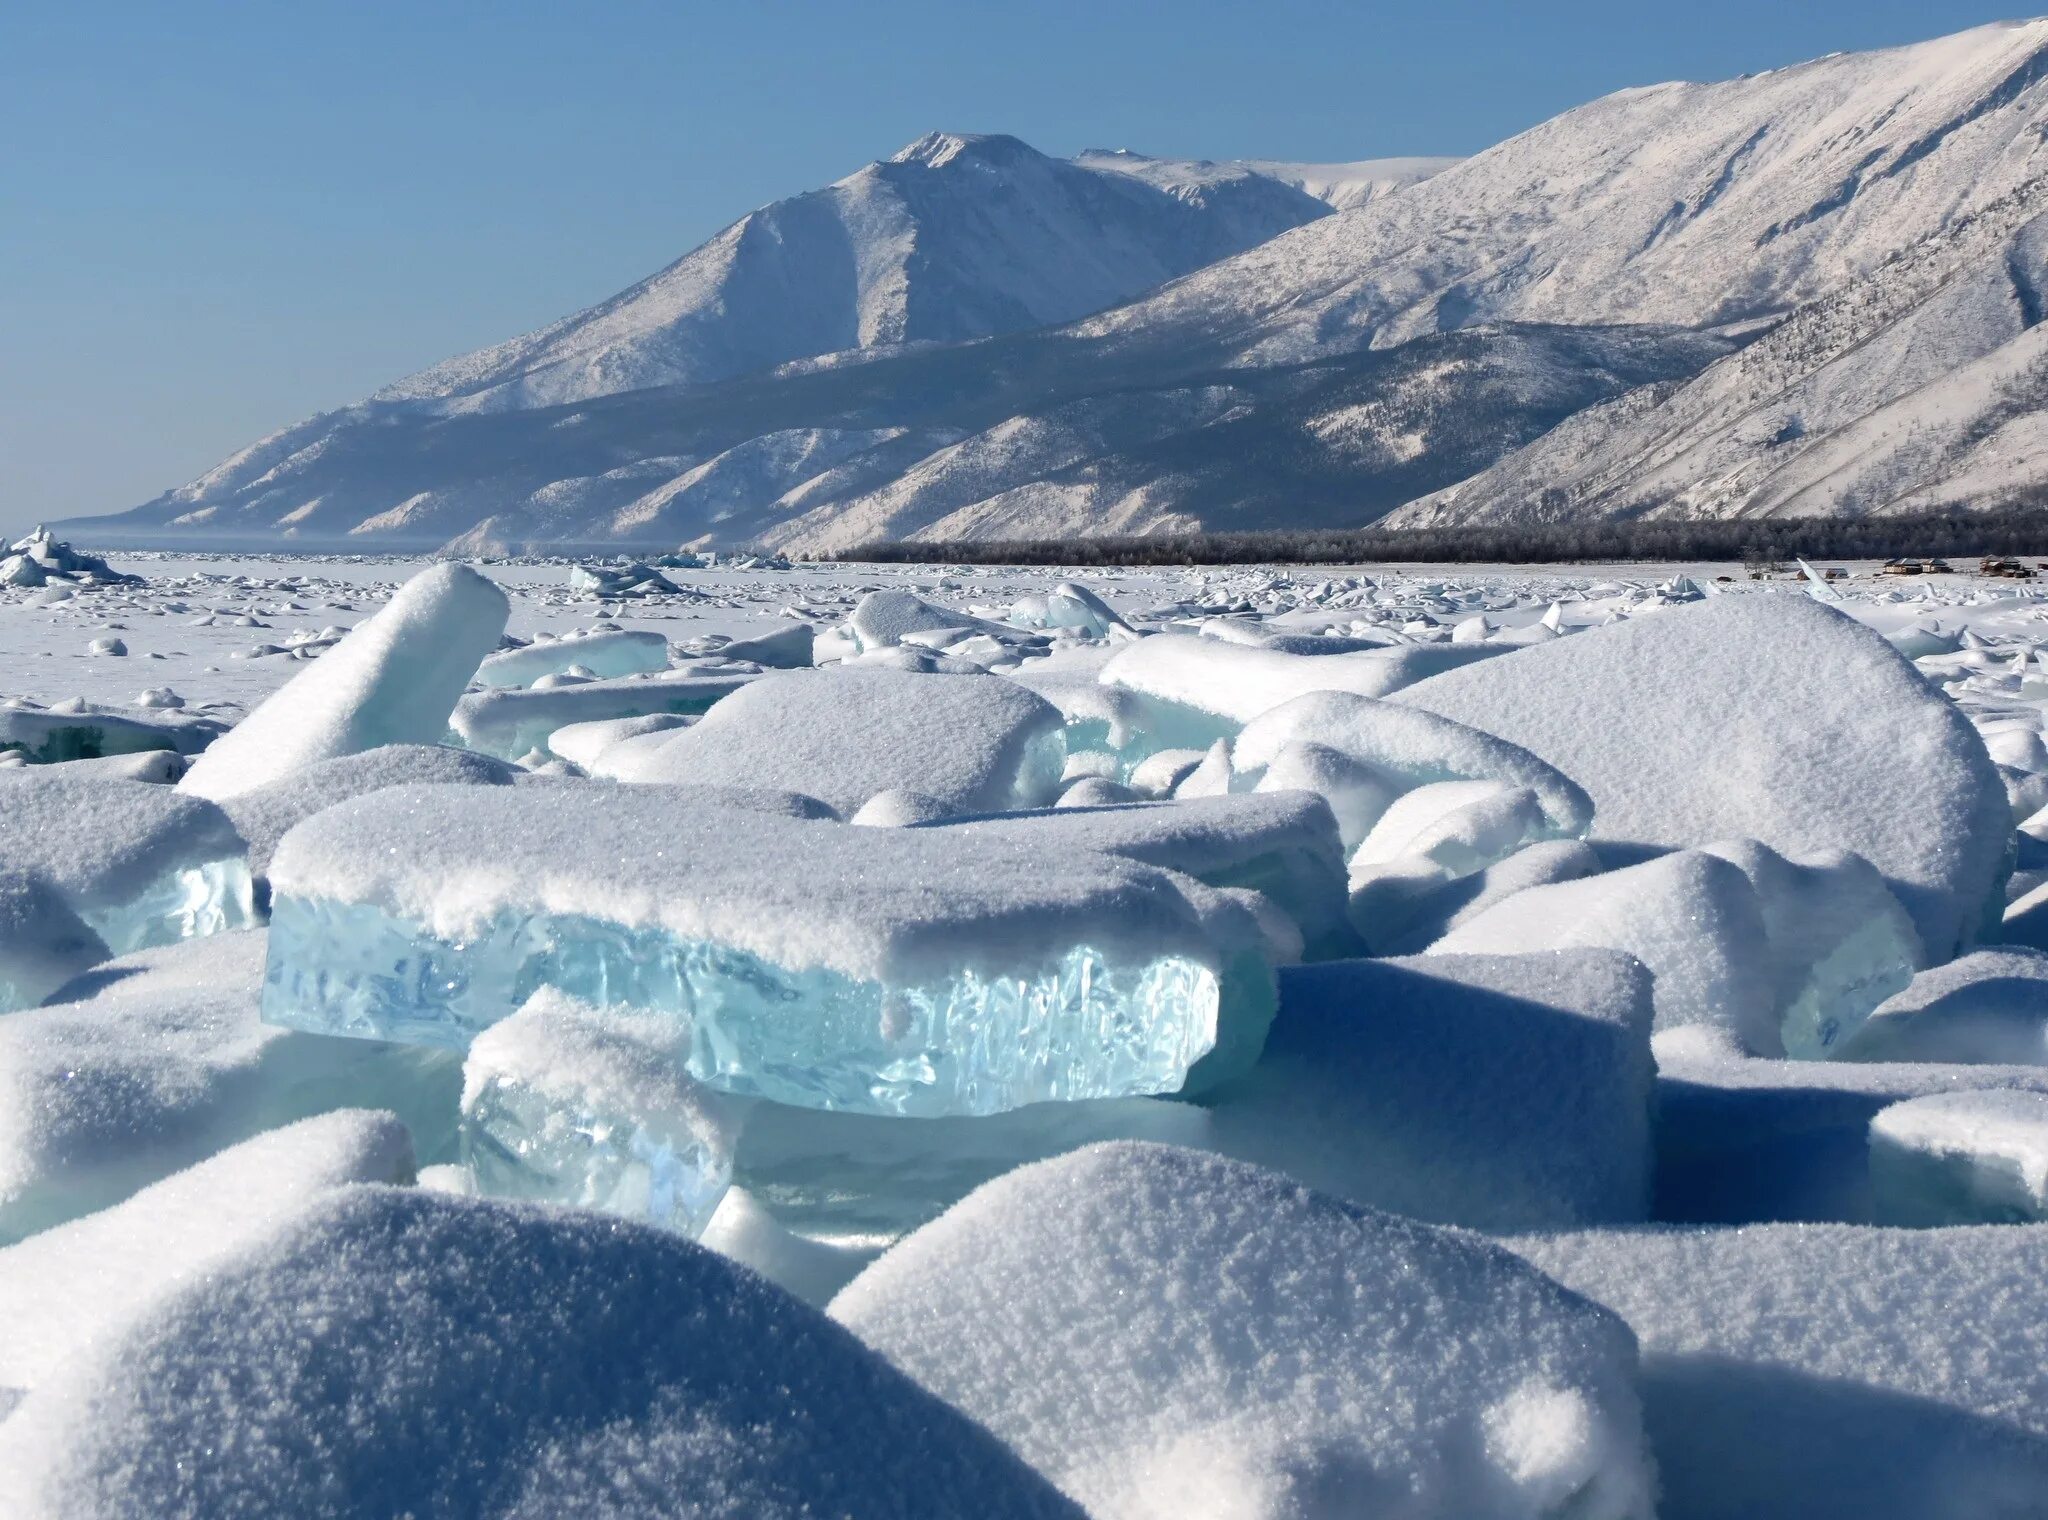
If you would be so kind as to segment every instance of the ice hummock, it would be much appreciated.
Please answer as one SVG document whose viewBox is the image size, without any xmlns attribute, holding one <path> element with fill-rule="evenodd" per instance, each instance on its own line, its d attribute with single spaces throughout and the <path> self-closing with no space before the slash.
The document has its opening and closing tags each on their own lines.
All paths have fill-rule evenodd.
<svg viewBox="0 0 2048 1520">
<path fill-rule="evenodd" d="M 1871 1121 L 1869 1159 L 1873 1214 L 1878 1224 L 1924 1227 L 2048 1221 L 2048 1094 L 2012 1090 L 1934 1093 L 1886 1107 Z"/>
<path fill-rule="evenodd" d="M 592 1006 L 545 988 L 520 1009 L 476 1038 L 465 1061 L 461 1136 L 463 1161 L 477 1194 L 590 1207 L 674 1229 L 693 1238 L 701 1233 L 731 1182 L 733 1152 L 744 1105 L 707 1089 L 688 1076 L 683 1066 L 687 1036 L 675 1020 Z"/>
<path fill-rule="evenodd" d="M 313 762 L 398 743 L 432 743 L 442 738 L 450 713 L 481 660 L 497 646 L 510 609 L 503 591 L 467 567 L 440 563 L 401 586 L 388 603 L 290 681 L 200 756 L 179 785 L 188 794 L 215 799 L 230 797 L 277 780 Z"/>
<path fill-rule="evenodd" d="M 1236 999 L 1272 999 L 1263 932 L 1243 901 L 1166 871 L 1080 848 L 1039 850 L 934 831 L 855 827 L 745 811 L 691 788 L 574 786 L 535 788 L 412 787 L 384 790 L 319 813 L 286 836 L 272 862 L 273 912 L 265 1017 L 297 1029 L 463 1047 L 542 988 L 687 1021 L 690 1074 L 725 1091 L 806 1106 L 895 1114 L 991 1113 L 1039 1101 L 1173 1092 L 1217 1039 L 1227 974 Z M 1254 1023 L 1254 1009 L 1232 1009 L 1232 1022 Z"/>
</svg>

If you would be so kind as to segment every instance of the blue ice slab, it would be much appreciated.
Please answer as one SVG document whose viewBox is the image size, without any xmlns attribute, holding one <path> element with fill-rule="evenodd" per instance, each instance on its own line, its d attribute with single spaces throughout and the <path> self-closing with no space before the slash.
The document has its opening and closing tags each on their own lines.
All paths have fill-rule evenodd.
<svg viewBox="0 0 2048 1520">
<path fill-rule="evenodd" d="M 573 915 L 507 913 L 470 938 L 447 941 L 368 904 L 282 896 L 274 905 L 262 1010 L 267 1022 L 313 1032 L 461 1048 L 546 986 L 590 1002 L 671 1014 L 689 1028 L 686 1065 L 692 1076 L 723 1091 L 820 1109 L 896 1115 L 988 1114 L 1043 1101 L 1155 1094 L 1179 1090 L 1188 1070 L 1216 1042 L 1220 980 L 1210 968 L 1184 955 L 1119 961 L 1081 945 L 1039 974 L 985 975 L 969 970 L 921 985 L 891 985 L 823 969 L 792 972 L 743 950 Z"/>
</svg>

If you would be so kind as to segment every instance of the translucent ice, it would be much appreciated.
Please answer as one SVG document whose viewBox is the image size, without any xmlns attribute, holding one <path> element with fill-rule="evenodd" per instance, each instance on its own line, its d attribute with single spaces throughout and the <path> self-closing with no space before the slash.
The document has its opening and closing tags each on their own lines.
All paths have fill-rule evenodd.
<svg viewBox="0 0 2048 1520">
<path fill-rule="evenodd" d="M 1034 849 L 934 830 L 865 828 L 739 810 L 689 788 L 570 786 L 539 788 L 403 788 L 377 792 L 320 813 L 287 835 L 271 865 L 274 905 L 265 1017 L 301 1029 L 462 1047 L 548 985 L 586 1000 L 687 1019 L 691 1074 L 730 1092 L 816 1107 L 903 1114 L 990 1113 L 1036 1101 L 1171 1092 L 1217 1039 L 1225 978 L 1271 1012 L 1270 980 L 1242 970 L 1265 955 L 1264 932 L 1242 902 L 1178 875 L 1086 849 Z"/>
<path fill-rule="evenodd" d="M 204 752 L 180 784 L 188 794 L 217 799 L 251 790 L 314 761 L 397 743 L 431 743 L 442 737 L 450 712 L 480 662 L 498 643 L 509 609 L 504 593 L 474 570 L 442 563 L 403 585 L 384 608 L 362 623 Z"/>
<path fill-rule="evenodd" d="M 464 1066 L 461 1154 L 478 1194 L 592 1207 L 671 1228 L 693 1237 L 701 1233 L 729 1184 L 741 1105 L 697 1084 L 683 1069 L 687 1042 L 676 1020 L 593 1007 L 548 988 L 474 1041 Z"/>
</svg>

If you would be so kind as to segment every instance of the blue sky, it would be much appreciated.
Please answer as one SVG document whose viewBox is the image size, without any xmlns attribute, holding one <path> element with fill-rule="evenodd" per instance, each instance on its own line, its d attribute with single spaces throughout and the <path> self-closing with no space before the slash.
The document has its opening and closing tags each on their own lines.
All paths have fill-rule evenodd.
<svg viewBox="0 0 2048 1520">
<path fill-rule="evenodd" d="M 1733 75 L 1835 51 L 1906 42 L 1998 18 L 1999 8 L 1938 0 L 1724 0 L 1686 8 L 1638 0 L 1339 4 L 1324 0 L 951 4 L 888 0 L 859 3 L 439 3 L 15 0 L 0 7 L 0 526 L 135 505 L 277 427 L 446 356 L 535 327 L 651 272 L 755 205 L 829 181 L 933 128 L 1011 132 L 1052 153 L 1113 145 L 1179 156 L 1333 159 L 1477 150 L 1572 105 L 1627 84 Z"/>
</svg>

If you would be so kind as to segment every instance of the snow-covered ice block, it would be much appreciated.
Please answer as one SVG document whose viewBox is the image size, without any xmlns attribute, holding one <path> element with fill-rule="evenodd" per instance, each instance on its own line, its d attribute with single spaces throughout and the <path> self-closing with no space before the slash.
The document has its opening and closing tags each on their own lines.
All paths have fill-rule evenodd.
<svg viewBox="0 0 2048 1520">
<path fill-rule="evenodd" d="M 1241 903 L 1187 878 L 1090 850 L 1043 850 L 926 829 L 861 828 L 743 810 L 697 789 L 573 784 L 515 788 L 426 787 L 383 790 L 317 814 L 287 835 L 272 862 L 273 914 L 265 1016 L 296 1028 L 463 1047 L 542 987 L 688 1020 L 691 1074 L 727 1091 L 808 1106 L 913 1114 L 990 1113 L 1036 1101 L 1171 1092 L 1216 1041 L 1225 981 L 1249 998 L 1261 984 L 1239 968 L 1267 953 L 1257 922 Z"/>
<path fill-rule="evenodd" d="M 1346 856 L 1363 841 L 1401 789 L 1360 760 L 1328 747 L 1308 741 L 1291 741 L 1280 746 L 1252 783 L 1254 792 L 1309 791 L 1321 796 L 1332 810 Z"/>
<path fill-rule="evenodd" d="M 1347 692 L 1379 698 L 1430 676 L 1504 652 L 1498 646 L 1433 644 L 1310 656 L 1189 635 L 1157 634 L 1128 645 L 1100 669 L 1099 681 L 1142 695 L 1149 704 L 1148 725 L 1176 745 L 1203 748 L 1217 738 L 1231 736 L 1257 716 L 1299 696 L 1314 692 Z"/>
<path fill-rule="evenodd" d="M 1648 1218 L 1651 1177 L 1651 982 L 1642 965 L 1606 949 L 1553 954 L 1344 961 L 1282 969 L 1280 1006 L 1262 1058 L 1245 1079 L 1204 1099 L 1211 1120 L 1208 1147 L 1279 1170 L 1338 1197 L 1436 1222 L 1493 1230 L 1551 1228 Z"/>
<path fill-rule="evenodd" d="M 614 745 L 628 740 L 672 732 L 696 721 L 692 716 L 677 714 L 650 714 L 633 717 L 593 720 L 568 724 L 551 732 L 544 741 L 546 751 L 587 771 L 591 770 L 603 753 Z"/>
<path fill-rule="evenodd" d="M 1062 716 L 1049 702 L 998 676 L 931 676 L 886 669 L 853 668 L 780 673 L 766 676 L 717 705 L 701 722 L 633 753 L 630 764 L 600 764 L 605 773 L 623 781 L 778 786 L 819 798 L 848 818 L 879 792 L 901 790 L 930 797 L 959 813 L 1048 805 L 1057 797 L 1065 755 Z"/>
<path fill-rule="evenodd" d="M 1531 844 L 1470 875 L 1432 883 L 1420 883 L 1400 900 L 1398 915 L 1388 912 L 1384 894 L 1373 912 L 1361 914 L 1353 922 L 1369 950 L 1376 954 L 1407 955 L 1420 953 L 1437 940 L 1519 891 L 1599 875 L 1606 867 L 1592 847 L 1574 838 Z"/>
<path fill-rule="evenodd" d="M 1498 1247 L 1395 1216 L 1355 1209 L 1252 1166 L 1173 1147 L 1114 1143 L 1022 1169 L 993 1182 L 886 1254 L 833 1300 L 832 1315 L 939 1396 L 984 1424 L 1100 1520 L 1206 1514 L 1247 1518 L 1394 1512 L 1418 1520 L 1572 1516 L 1595 1520 L 1648 1517 L 1653 1485 L 1634 1384 L 1635 1344 L 1618 1319 L 1567 1293 Z"/>
<path fill-rule="evenodd" d="M 933 1514 L 934 1496 L 964 1496 L 989 1520 L 1080 1520 L 1077 1511 L 987 1432 L 917 1387 L 829 1320 L 752 1275 L 668 1232 L 606 1217 L 393 1188 L 357 1186 L 314 1204 L 40 1386 L 0 1428 L 0 1485 L 17 1520 L 103 1520 L 110 1516 L 270 1517 L 331 1515 L 509 1517 L 716 1515 L 765 1520 Z"/>
<path fill-rule="evenodd" d="M 49 709 L 0 703 L 0 753 L 17 752 L 36 765 L 156 752 L 196 755 L 220 737 L 225 726 L 216 719 L 167 713 L 147 718 L 118 713 L 92 703 L 68 702 Z"/>
<path fill-rule="evenodd" d="M 1251 782 L 1272 765 L 1290 743 L 1311 743 L 1336 751 L 1380 776 L 1395 796 L 1427 783 L 1493 781 L 1532 792 L 1553 835 L 1572 838 L 1585 834 L 1593 823 L 1593 804 L 1583 789 L 1551 765 L 1517 745 L 1430 711 L 1345 692 L 1323 691 L 1303 695 L 1262 713 L 1247 725 L 1233 745 L 1233 766 Z"/>
<path fill-rule="evenodd" d="M 1878 1224 L 1922 1227 L 2048 1221 L 2048 1094 L 2011 1090 L 1937 1093 L 1887 1107 L 1871 1121 L 1870 1166 L 1874 1218 Z"/>
<path fill-rule="evenodd" d="M 443 745 L 395 744 L 318 761 L 224 801 L 222 807 L 247 845 L 250 870 L 257 876 L 263 875 L 281 837 L 304 818 L 348 798 L 395 785 L 434 783 L 508 786 L 519 773 L 514 766 L 478 753 Z"/>
<path fill-rule="evenodd" d="M 908 590 L 893 589 L 868 592 L 853 610 L 848 625 L 862 653 L 892 647 L 920 636 L 947 635 L 947 642 L 976 633 L 1006 640 L 1017 639 L 1017 630 L 937 605 Z"/>
<path fill-rule="evenodd" d="M 651 675 L 582 682 L 531 689 L 505 689 L 471 693 L 455 703 L 446 727 L 463 745 L 504 760 L 518 760 L 536 750 L 544 750 L 552 733 L 576 725 L 605 720 L 661 715 L 701 715 L 757 678 L 753 670 L 704 669 L 686 666 Z"/>
<path fill-rule="evenodd" d="M 1905 1231 L 1846 1226 L 1766 1225 L 1747 1228 L 1593 1232 L 1513 1240 L 1511 1246 L 1561 1283 L 1625 1316 L 1641 1344 L 1643 1411 L 1660 1472 L 1662 1520 L 1810 1520 L 1823 1515 L 1875 1520 L 2003 1520 L 2038 1513 L 2048 1488 L 2048 1284 L 2039 1267 L 2048 1249 L 2048 1226 Z"/>
<path fill-rule="evenodd" d="M 1030 662 L 1006 677 L 1044 697 L 1061 710 L 1066 727 L 1066 742 L 1069 755 L 1094 753 L 1108 756 L 1116 766 L 1115 779 L 1130 781 L 1132 769 L 1165 743 L 1150 728 L 1150 705 L 1136 693 L 1097 680 L 1098 666 L 1055 657 Z"/>
<path fill-rule="evenodd" d="M 475 671 L 474 682 L 486 688 L 526 688 L 546 676 L 562 674 L 577 666 L 595 678 L 611 678 L 664 670 L 669 664 L 667 637 L 656 631 L 608 629 L 570 632 L 559 638 L 543 638 L 517 648 L 504 650 L 486 656 Z"/>
<path fill-rule="evenodd" d="M 2048 1092 L 2048 1066 L 2026 1066 L 1787 1061 L 1749 1058 L 1706 1037 L 1711 1031 L 1685 1029 L 1658 1035 L 1653 1044 L 1658 1063 L 1656 1217 L 1685 1221 L 1739 1223 L 1752 1220 L 1868 1222 L 1874 1215 L 1869 1186 L 1869 1125 L 1875 1114 L 1891 1104 L 1929 1094 L 1990 1089 Z"/>
<path fill-rule="evenodd" d="M 674 1020 L 584 1004 L 552 989 L 542 989 L 519 1011 L 476 1037 L 464 1064 L 461 1152 L 478 1194 L 599 1208 L 697 1236 L 730 1183 L 741 1105 L 698 1084 L 685 1073 L 686 1039 Z"/>
<path fill-rule="evenodd" d="M 389 1114 L 338 1110 L 259 1135 L 144 1189 L 121 1203 L 0 1250 L 0 1305 L 4 1305 L 6 1333 L 0 1336 L 0 1403 L 9 1389 L 22 1394 L 59 1371 L 90 1342 L 133 1318 L 151 1303 L 206 1273 L 248 1240 L 259 1237 L 329 1189 L 356 1182 L 409 1183 L 414 1176 L 414 1152 L 404 1127 Z"/>
<path fill-rule="evenodd" d="M 257 1014 L 265 935 L 256 931 L 221 935 L 128 956 L 96 968 L 58 992 L 48 1005 L 0 1016 L 0 1242 L 14 1240 L 108 1205 L 267 1128 L 340 1107 L 392 1109 L 407 1124 L 423 1160 L 436 1160 L 453 1146 L 460 1064 L 446 1053 L 294 1033 L 261 1024 Z"/>
<path fill-rule="evenodd" d="M 1770 980 L 1757 952 L 1766 935 L 1755 892 L 1739 868 L 1703 851 L 1688 851 L 1585 879 L 1529 888 L 1477 914 L 1430 946 L 1428 954 L 1503 955 L 1583 947 L 1605 947 L 1626 952 L 1646 965 L 1655 976 L 1656 1028 L 1705 1023 L 1733 1031 L 1751 1050 L 1776 1055 L 1782 1050 Z"/>
<path fill-rule="evenodd" d="M 750 1110 L 735 1153 L 734 1179 L 770 1218 L 799 1238 L 846 1247 L 878 1248 L 930 1222 L 981 1185 L 1016 1168 L 1107 1140 L 1141 1140 L 1205 1148 L 1208 1139 L 1209 1113 L 1196 1105 L 1149 1097 L 1041 1103 L 992 1116 L 921 1119 L 827 1112 L 763 1103 Z"/>
<path fill-rule="evenodd" d="M 717 652 L 724 659 L 748 661 L 770 669 L 798 669 L 813 665 L 816 631 L 811 624 L 799 621 L 789 623 L 764 633 L 734 640 L 720 647 Z"/>
<path fill-rule="evenodd" d="M 1562 770 L 1590 794 L 1597 810 L 1591 838 L 1631 846 L 1695 847 L 1723 838 L 1752 837 L 1794 857 L 1845 849 L 1866 857 L 1888 880 L 1934 961 L 1950 957 L 1995 923 L 2012 828 L 2004 792 L 1982 742 L 1965 717 L 1876 634 L 1804 596 L 1759 593 L 1722 596 L 1562 639 L 1410 686 L 1394 700 L 1453 718 L 1522 746 Z"/>
<path fill-rule="evenodd" d="M 317 761 L 399 743 L 432 743 L 443 735 L 450 713 L 481 660 L 497 646 L 510 608 L 504 593 L 490 581 L 461 565 L 439 564 L 406 582 L 387 604 L 295 677 L 201 755 L 179 785 L 194 796 L 220 799 L 255 789 Z"/>
<path fill-rule="evenodd" d="M 169 748 L 55 762 L 32 768 L 26 765 L 0 768 L 0 777 L 57 777 L 76 780 L 140 782 L 155 785 L 173 784 L 182 777 L 189 763 L 185 757 Z"/>
<path fill-rule="evenodd" d="M 1094 849 L 1191 876 L 1214 888 L 1247 888 L 1262 894 L 1295 922 L 1310 954 L 1340 953 L 1348 943 L 1344 863 L 1333 817 L 1321 798 L 1299 792 L 1232 795 L 1092 808 L 1072 807 L 937 824 L 946 833 L 1007 842 L 1029 849 Z"/>
<path fill-rule="evenodd" d="M 2030 950 L 1989 949 L 1975 952 L 1917 974 L 1906 988 L 1885 1001 L 1837 1054 L 1852 1061 L 1987 1064 L 2048 1064 L 2048 954 Z"/>
<path fill-rule="evenodd" d="M 49 958 L 54 941 L 76 941 L 73 917 L 104 947 L 93 959 L 249 926 L 256 916 L 243 843 L 221 808 L 167 788 L 142 783 L 78 781 L 34 773 L 0 782 L 0 878 L 10 882 L 8 917 L 22 920 L 23 931 L 0 939 L 0 1011 L 29 1005 L 51 990 Z M 90 955 L 91 941 L 79 941 L 79 948 Z"/>
<path fill-rule="evenodd" d="M 33 872 L 11 870 L 0 872 L 0 1012 L 33 1007 L 66 982 L 110 955 L 105 942 L 78 916 L 55 886 Z"/>
<path fill-rule="evenodd" d="M 1766 933 L 1766 954 L 1783 1054 L 1815 1060 L 1837 1053 L 1878 1006 L 1910 983 L 1924 953 L 1913 924 L 1874 867 L 1860 856 L 1837 850 L 1805 859 L 1790 859 L 1752 839 L 1709 844 L 1705 850 L 1740 867 L 1755 890 Z M 1756 1054 L 1776 1054 L 1780 1051 L 1759 1046 Z"/>
</svg>

